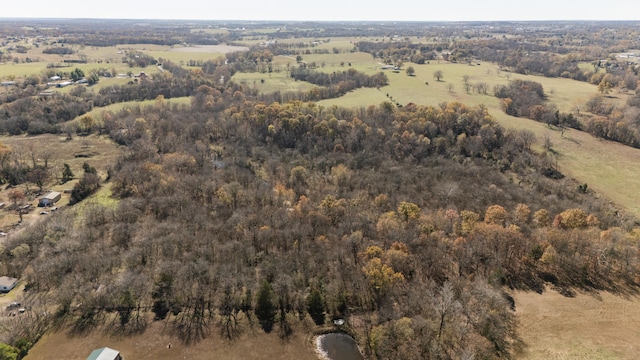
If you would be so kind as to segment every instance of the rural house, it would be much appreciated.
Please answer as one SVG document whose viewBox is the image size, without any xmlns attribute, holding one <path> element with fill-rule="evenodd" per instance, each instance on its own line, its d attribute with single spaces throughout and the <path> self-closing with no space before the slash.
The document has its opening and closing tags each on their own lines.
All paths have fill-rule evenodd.
<svg viewBox="0 0 640 360">
<path fill-rule="evenodd" d="M 61 198 L 61 194 L 59 192 L 51 191 L 50 191 L 39 199 L 39 206 L 41 207 L 46 206 L 50 206 L 56 203 Z"/>
<path fill-rule="evenodd" d="M 120 355 L 119 351 L 112 349 L 108 347 L 104 347 L 99 349 L 93 350 L 86 360 L 122 360 L 122 356 Z"/>
<path fill-rule="evenodd" d="M 3 277 L 0 277 L 0 293 L 7 293 L 13 289 L 15 287 L 17 283 L 17 279 L 12 277 L 5 276 L 1 276 Z"/>
</svg>

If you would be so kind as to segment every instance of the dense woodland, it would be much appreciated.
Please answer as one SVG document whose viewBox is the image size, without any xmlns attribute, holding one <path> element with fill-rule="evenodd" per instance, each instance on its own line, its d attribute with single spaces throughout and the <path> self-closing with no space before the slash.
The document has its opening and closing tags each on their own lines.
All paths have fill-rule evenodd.
<svg viewBox="0 0 640 360">
<path fill-rule="evenodd" d="M 570 296 L 578 289 L 633 293 L 640 284 L 640 233 L 635 220 L 597 197 L 583 185 L 561 176 L 551 155 L 531 151 L 536 139 L 530 131 L 505 129 L 494 122 L 484 106 L 470 107 L 454 102 L 426 107 L 408 103 L 401 107 L 389 102 L 364 108 L 318 107 L 307 94 L 262 94 L 228 80 L 236 70 L 269 64 L 270 53 L 253 50 L 188 71 L 164 61 L 165 73 L 122 86 L 106 87 L 95 95 L 79 90 L 69 95 L 38 98 L 27 95 L 4 103 L 0 117 L 0 130 L 10 134 L 66 131 L 63 123 L 97 106 L 129 100 L 156 99 L 153 106 L 106 114 L 100 124 L 87 117 L 76 131 L 97 132 L 124 147 L 123 155 L 103 179 L 88 165 L 74 193 L 76 205 L 52 214 L 7 238 L 0 254 L 0 271 L 26 280 L 34 306 L 55 311 L 34 312 L 28 323 L 12 328 L 10 344 L 35 341 L 50 326 L 69 324 L 78 335 L 106 323 L 115 334 L 142 333 L 150 321 L 164 321 L 168 329 L 188 343 L 219 334 L 231 340 L 251 330 L 275 331 L 284 341 L 295 331 L 315 332 L 316 325 L 330 324 L 332 319 L 346 318 L 345 330 L 354 336 L 371 359 L 511 359 L 521 345 L 509 288 L 541 292 L 548 286 Z M 540 121 L 571 123 L 571 114 L 558 114 L 548 103 L 539 83 L 515 82 L 494 91 L 505 103 L 505 111 L 517 116 L 540 116 Z M 299 67 L 291 75 L 314 83 L 333 97 L 332 86 L 381 86 L 386 82 L 384 75 L 367 76 L 352 69 L 341 74 L 322 74 Z M 32 182 L 30 174 L 44 171 L 3 147 L 2 180 L 13 185 Z M 109 187 L 118 205 L 81 201 L 99 187 Z M 191 96 L 190 105 L 170 104 L 163 99 L 178 96 Z M 637 94 L 627 106 L 638 108 Z"/>
<path fill-rule="evenodd" d="M 546 282 L 569 294 L 576 288 L 628 291 L 638 283 L 638 234 L 630 231 L 634 223 L 568 182 L 553 181 L 540 173 L 550 160 L 530 152 L 530 134 L 505 130 L 492 122 L 485 109 L 451 103 L 436 107 L 407 106 L 400 110 L 385 104 L 364 109 L 320 108 L 309 102 L 266 103 L 247 100 L 233 92 L 203 86 L 194 94 L 191 106 L 171 106 L 159 100 L 154 107 L 113 115 L 110 135 L 116 140 L 125 132 L 128 151 L 113 169 L 108 185 L 120 200 L 116 208 L 87 204 L 82 222 L 71 208 L 10 237 L 1 259 L 5 272 L 27 278 L 32 291 L 48 295 L 43 301 L 56 307 L 53 319 L 65 319 L 81 332 L 117 314 L 117 332 L 143 331 L 146 321 L 142 314 L 152 311 L 186 341 L 195 341 L 209 334 L 212 325 L 231 338 L 255 325 L 287 337 L 296 323 L 345 317 L 354 323 L 352 330 L 371 356 L 378 358 L 456 358 L 468 353 L 480 357 L 509 357 L 518 340 L 511 304 L 503 291 L 503 286 L 541 291 Z M 216 111 L 213 105 L 221 101 L 227 106 Z"/>
</svg>

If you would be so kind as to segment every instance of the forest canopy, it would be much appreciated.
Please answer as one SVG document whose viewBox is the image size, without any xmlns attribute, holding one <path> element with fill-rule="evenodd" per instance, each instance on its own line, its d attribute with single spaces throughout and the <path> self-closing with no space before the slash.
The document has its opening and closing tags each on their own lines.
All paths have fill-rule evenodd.
<svg viewBox="0 0 640 360">
<path fill-rule="evenodd" d="M 144 312 L 151 311 L 185 341 L 199 341 L 209 326 L 219 326 L 228 338 L 247 330 L 242 318 L 256 318 L 262 329 L 289 336 L 292 324 L 309 316 L 318 324 L 332 318 L 369 318 L 370 333 L 355 326 L 355 334 L 366 337 L 366 351 L 376 358 L 461 356 L 469 351 L 487 358 L 509 357 L 518 338 L 513 310 L 501 287 L 542 291 L 547 281 L 568 294 L 578 288 L 615 289 L 637 284 L 637 238 L 608 206 L 542 174 L 548 160 L 530 151 L 523 140 L 528 134 L 505 129 L 493 122 L 486 109 L 448 102 L 435 107 L 409 105 L 399 109 L 388 103 L 361 109 L 327 108 L 304 102 L 270 103 L 249 100 L 231 88 L 216 89 L 201 85 L 194 93 L 191 105 L 172 105 L 159 99 L 154 106 L 110 114 L 104 131 L 128 149 L 112 170 L 108 186 L 119 200 L 116 208 L 88 204 L 79 223 L 72 212 L 63 212 L 9 239 L 1 260 L 9 274 L 24 274 L 32 290 L 47 295 L 47 303 L 57 309 L 54 317 L 67 318 L 79 329 L 114 313 L 128 332 L 145 326 Z M 607 248 L 608 262 L 598 261 L 603 247 Z M 406 328 L 422 336 L 407 336 Z"/>
</svg>

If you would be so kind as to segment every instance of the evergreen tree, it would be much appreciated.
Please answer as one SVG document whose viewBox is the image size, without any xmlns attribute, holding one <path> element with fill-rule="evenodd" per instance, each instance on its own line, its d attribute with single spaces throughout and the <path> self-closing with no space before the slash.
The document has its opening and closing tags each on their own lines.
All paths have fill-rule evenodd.
<svg viewBox="0 0 640 360">
<path fill-rule="evenodd" d="M 73 81 L 77 81 L 81 79 L 85 76 L 85 74 L 81 69 L 77 68 L 75 70 L 71 72 L 70 76 Z"/>
<path fill-rule="evenodd" d="M 70 164 L 64 163 L 63 165 L 64 167 L 62 173 L 62 177 L 61 181 L 63 184 L 73 179 L 74 177 L 74 175 L 69 165 Z"/>
<path fill-rule="evenodd" d="M 170 295 L 173 290 L 173 275 L 163 272 L 160 276 L 155 285 L 155 287 L 152 293 L 153 304 L 152 309 L 155 315 L 155 320 L 161 320 L 165 318 L 171 309 L 171 304 L 169 299 Z"/>
<path fill-rule="evenodd" d="M 307 300 L 307 310 L 309 314 L 313 320 L 316 324 L 316 325 L 320 325 L 324 324 L 325 318 L 325 311 L 324 300 L 321 293 L 319 289 L 314 287 L 311 292 Z"/>
<path fill-rule="evenodd" d="M 274 296 L 272 287 L 269 282 L 265 281 L 256 294 L 256 302 L 255 313 L 261 326 L 265 332 L 269 333 L 272 330 L 276 313 L 276 306 L 274 303 Z"/>
</svg>

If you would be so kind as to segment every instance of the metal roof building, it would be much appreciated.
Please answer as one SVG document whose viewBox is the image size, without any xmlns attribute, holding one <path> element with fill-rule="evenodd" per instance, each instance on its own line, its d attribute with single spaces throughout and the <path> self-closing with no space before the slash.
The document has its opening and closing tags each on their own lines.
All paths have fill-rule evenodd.
<svg viewBox="0 0 640 360">
<path fill-rule="evenodd" d="M 108 347 L 104 347 L 104 348 L 97 349 L 91 352 L 91 353 L 87 359 L 88 360 L 122 360 L 122 358 L 119 352 L 119 351 L 112 349 Z"/>
<path fill-rule="evenodd" d="M 6 293 L 10 291 L 15 287 L 17 283 L 17 279 L 12 277 L 6 276 L 1 276 L 0 279 L 0 293 Z"/>
</svg>

